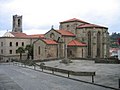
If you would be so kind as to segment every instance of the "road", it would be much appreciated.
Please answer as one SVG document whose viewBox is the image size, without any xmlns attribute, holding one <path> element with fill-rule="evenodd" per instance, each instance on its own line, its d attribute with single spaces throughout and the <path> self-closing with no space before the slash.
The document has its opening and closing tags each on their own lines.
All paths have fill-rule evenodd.
<svg viewBox="0 0 120 90">
<path fill-rule="evenodd" d="M 36 71 L 31 69 L 25 68 L 20 67 L 11 65 L 2 65 L 1 63 L 0 68 L 0 90 L 113 90 L 111 89 L 102 87 L 86 83 L 80 82 L 65 78 L 59 77 L 54 75 L 41 72 Z"/>
</svg>

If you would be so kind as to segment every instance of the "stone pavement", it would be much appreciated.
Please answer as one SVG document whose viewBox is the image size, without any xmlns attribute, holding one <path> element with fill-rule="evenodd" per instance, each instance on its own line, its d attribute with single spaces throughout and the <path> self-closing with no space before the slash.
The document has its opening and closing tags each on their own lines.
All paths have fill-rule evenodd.
<svg viewBox="0 0 120 90">
<path fill-rule="evenodd" d="M 86 60 L 72 60 L 73 63 L 71 63 L 68 65 L 66 65 L 62 63 L 59 62 L 61 61 L 55 61 L 45 62 L 46 67 L 47 66 L 59 68 L 64 69 L 76 71 L 87 71 L 96 72 L 96 75 L 94 79 L 95 79 L 95 83 L 98 84 L 107 86 L 117 88 L 119 87 L 118 81 L 120 78 L 120 64 L 103 64 L 95 63 L 94 61 Z M 86 81 L 91 82 L 91 77 L 83 76 L 72 76 L 70 77 L 75 78 Z"/>
<path fill-rule="evenodd" d="M 3 88 L 1 89 L 0 90 L 4 89 L 2 90 L 114 90 L 112 89 L 111 89 L 99 86 L 94 85 L 87 83 L 80 82 L 72 80 L 65 78 L 60 77 L 45 73 L 41 72 L 40 72 L 26 68 L 18 67 L 19 66 L 7 65 L 0 65 L 0 88 Z M 8 84 L 3 82 L 5 82 L 6 81 L 10 83 Z M 5 88 L 8 87 L 9 89 Z M 12 86 L 9 86 L 10 85 Z"/>
<path fill-rule="evenodd" d="M 4 74 L 0 74 L 0 90 L 24 90 L 22 88 L 9 77 Z"/>
</svg>

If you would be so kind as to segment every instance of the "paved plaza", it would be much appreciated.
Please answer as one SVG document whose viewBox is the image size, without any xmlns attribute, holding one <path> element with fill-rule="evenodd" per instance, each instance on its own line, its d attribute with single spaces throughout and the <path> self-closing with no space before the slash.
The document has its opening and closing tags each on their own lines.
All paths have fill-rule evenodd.
<svg viewBox="0 0 120 90">
<path fill-rule="evenodd" d="M 10 64 L 6 65 L 2 64 L 0 66 L 0 90 L 114 90 L 112 89 L 103 87 L 95 85 L 94 85 L 87 83 L 80 82 L 65 78 L 56 76 L 54 75 L 41 72 L 37 71 L 27 68 L 25 68 L 13 65 L 8 65 Z"/>
<path fill-rule="evenodd" d="M 88 72 L 86 71 L 96 72 L 96 76 L 95 77 L 94 76 L 95 80 L 94 79 L 95 83 L 103 85 L 112 87 L 117 88 L 119 87 L 118 81 L 120 78 L 120 64 L 103 64 L 95 63 L 94 61 L 84 60 L 72 60 L 73 63 L 71 63 L 68 65 L 62 64 L 64 63 L 58 63 L 61 61 L 56 61 L 46 62 L 45 65 L 59 68 L 64 69 L 76 71 L 84 71 Z M 72 76 L 70 77 L 76 78 L 82 80 L 91 82 L 91 77 L 83 76 Z"/>
</svg>

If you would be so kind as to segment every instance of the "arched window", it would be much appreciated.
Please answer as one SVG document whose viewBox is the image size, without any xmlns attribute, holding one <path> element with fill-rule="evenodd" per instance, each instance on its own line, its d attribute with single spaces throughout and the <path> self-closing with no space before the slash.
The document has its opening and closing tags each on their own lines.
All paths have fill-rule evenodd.
<svg viewBox="0 0 120 90">
<path fill-rule="evenodd" d="M 38 55 L 40 55 L 40 45 L 38 48 Z"/>
<path fill-rule="evenodd" d="M 12 42 L 11 43 L 10 41 L 9 46 L 12 46 Z"/>
<path fill-rule="evenodd" d="M 91 32 L 89 30 L 88 35 L 88 57 L 91 57 Z"/>
<path fill-rule="evenodd" d="M 100 32 L 98 32 L 97 35 L 97 57 L 100 57 L 100 49 L 101 45 L 99 44 L 101 44 L 100 37 Z"/>
<path fill-rule="evenodd" d="M 55 36 L 54 33 L 51 33 L 50 36 L 50 38 L 54 39 Z"/>
<path fill-rule="evenodd" d="M 82 49 L 82 59 L 83 57 L 83 47 Z"/>
<path fill-rule="evenodd" d="M 21 25 L 21 21 L 22 20 L 18 19 L 18 27 L 22 26 Z"/>
</svg>

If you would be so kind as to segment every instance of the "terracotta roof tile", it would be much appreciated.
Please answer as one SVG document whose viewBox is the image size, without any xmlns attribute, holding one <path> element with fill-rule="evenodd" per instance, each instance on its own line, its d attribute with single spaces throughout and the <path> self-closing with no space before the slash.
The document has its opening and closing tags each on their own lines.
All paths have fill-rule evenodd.
<svg viewBox="0 0 120 90">
<path fill-rule="evenodd" d="M 87 44 L 83 43 L 80 42 L 76 40 L 73 40 L 69 42 L 68 45 L 69 46 L 87 46 Z"/>
<path fill-rule="evenodd" d="M 62 23 L 73 22 L 77 21 L 80 22 L 88 24 L 88 22 L 83 21 L 79 19 L 73 18 L 62 22 L 59 23 Z"/>
<path fill-rule="evenodd" d="M 41 39 L 47 44 L 58 44 L 58 43 L 52 40 L 48 39 Z"/>
<path fill-rule="evenodd" d="M 19 32 L 9 32 L 15 36 L 13 37 L 26 37 L 27 35 L 27 34 Z"/>
<path fill-rule="evenodd" d="M 92 28 L 90 27 L 95 28 L 108 28 L 103 26 L 92 24 L 83 24 L 77 27 L 78 28 L 85 28 L 87 27 Z"/>
<path fill-rule="evenodd" d="M 15 36 L 13 37 L 22 38 L 44 38 L 44 34 L 38 34 L 28 35 L 24 33 L 18 32 L 9 32 L 13 35 Z"/>
<path fill-rule="evenodd" d="M 67 30 L 56 30 L 57 32 L 64 36 L 74 36 L 76 35 L 71 32 Z"/>
<path fill-rule="evenodd" d="M 44 38 L 44 34 L 35 34 L 31 35 L 28 35 L 28 37 L 33 38 Z"/>
</svg>

